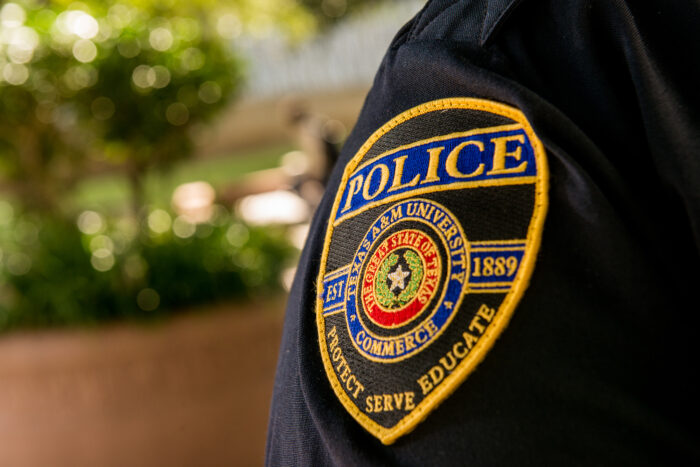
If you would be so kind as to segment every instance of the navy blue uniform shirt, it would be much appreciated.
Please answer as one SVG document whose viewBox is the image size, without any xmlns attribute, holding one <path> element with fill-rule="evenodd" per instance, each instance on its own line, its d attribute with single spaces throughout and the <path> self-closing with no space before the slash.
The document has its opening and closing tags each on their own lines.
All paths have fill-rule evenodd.
<svg viewBox="0 0 700 467">
<path fill-rule="evenodd" d="M 696 465 L 700 464 L 698 361 L 698 327 L 700 276 L 700 3 L 683 0 L 624 1 L 620 0 L 432 0 L 397 35 L 386 54 L 357 123 L 345 145 L 313 222 L 289 299 L 271 409 L 266 458 L 267 465 Z M 343 170 L 372 134 L 399 114 L 422 104 L 446 98 L 476 98 L 503 104 L 521 111 L 544 146 L 549 172 L 548 209 L 529 285 L 513 310 L 510 321 L 478 366 L 413 427 L 387 445 L 363 427 L 342 403 L 332 385 L 320 351 L 317 315 L 317 289 L 325 239 L 337 192 L 350 189 Z M 375 407 L 355 385 L 360 410 L 395 409 L 397 405 Z M 406 273 L 406 266 L 393 276 L 397 285 Z M 459 203 L 460 190 L 450 192 L 451 202 Z"/>
</svg>

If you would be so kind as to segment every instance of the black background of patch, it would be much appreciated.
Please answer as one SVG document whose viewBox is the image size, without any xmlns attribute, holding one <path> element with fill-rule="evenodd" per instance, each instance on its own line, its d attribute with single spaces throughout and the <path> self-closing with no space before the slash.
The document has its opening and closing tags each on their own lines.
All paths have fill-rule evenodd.
<svg viewBox="0 0 700 467">
<path fill-rule="evenodd" d="M 474 315 L 482 304 L 486 304 L 493 308 L 497 308 L 506 294 L 466 294 L 460 309 L 442 335 L 421 352 L 407 359 L 392 363 L 374 362 L 362 357 L 355 349 L 346 330 L 345 313 L 339 313 L 325 318 L 327 332 L 336 326 L 339 339 L 339 344 L 351 370 L 365 387 L 358 400 L 346 391 L 347 395 L 365 414 L 378 423 L 388 428 L 393 426 L 409 413 L 404 411 L 382 412 L 377 414 L 364 411 L 366 396 L 378 394 L 391 394 L 395 392 L 414 391 L 416 405 L 424 398 L 416 380 L 438 362 L 440 357 L 444 356 L 456 342 L 462 339 L 462 333 L 466 331 Z"/>
<path fill-rule="evenodd" d="M 416 116 L 406 121 L 401 123 L 378 139 L 363 157 L 360 164 L 369 159 L 397 147 L 413 143 L 422 140 L 455 132 L 463 132 L 475 129 L 515 123 L 513 120 L 493 113 L 468 109 L 450 109 L 430 112 Z"/>
<path fill-rule="evenodd" d="M 326 274 L 352 262 L 358 247 L 372 223 L 385 211 L 405 199 L 423 198 L 438 202 L 452 212 L 460 223 L 468 241 L 525 239 L 533 212 L 535 197 L 535 183 L 520 185 L 496 186 L 430 192 L 379 205 L 346 220 L 334 228 L 326 262 Z M 389 363 L 369 361 L 356 350 L 348 333 L 345 312 L 325 317 L 326 333 L 336 325 L 339 344 L 351 370 L 365 387 L 357 401 L 346 389 L 347 396 L 370 418 L 385 427 L 392 427 L 407 415 L 407 411 L 368 413 L 365 409 L 366 397 L 370 395 L 390 394 L 407 391 L 414 391 L 416 406 L 424 398 L 417 380 L 439 361 L 462 337 L 482 303 L 498 310 L 505 293 L 469 293 L 464 295 L 460 308 L 438 338 L 419 352 L 401 361 Z M 461 109 L 447 109 L 427 113 L 407 120 L 385 134 L 374 144 L 357 165 L 397 147 L 437 136 L 513 123 L 510 119 L 489 112 Z M 434 300 L 430 307 L 402 330 L 415 328 L 431 313 Z M 444 280 L 441 279 L 438 299 L 444 287 Z M 383 240 L 383 236 L 373 243 L 373 248 Z M 398 221 L 399 226 L 410 223 Z M 367 324 L 367 317 L 362 321 Z"/>
<path fill-rule="evenodd" d="M 469 241 L 501 240 L 508 239 L 525 239 L 535 199 L 534 184 L 497 187 L 484 187 L 428 193 L 419 195 L 420 198 L 436 201 L 449 209 L 459 220 Z M 341 223 L 334 230 L 326 266 L 326 274 L 351 262 L 367 230 L 380 214 L 396 203 L 388 203 L 370 209 Z"/>
</svg>

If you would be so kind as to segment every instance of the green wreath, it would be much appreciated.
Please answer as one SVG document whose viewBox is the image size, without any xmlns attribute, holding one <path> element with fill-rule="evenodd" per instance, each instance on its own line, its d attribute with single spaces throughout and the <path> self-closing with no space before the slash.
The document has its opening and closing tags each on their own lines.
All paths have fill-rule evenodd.
<svg viewBox="0 0 700 467">
<path fill-rule="evenodd" d="M 423 275 L 423 269 L 420 257 L 414 251 L 408 250 L 404 253 L 404 257 L 411 271 L 411 277 L 408 283 L 398 296 L 395 296 L 386 283 L 389 272 L 393 266 L 397 263 L 399 258 L 397 254 L 391 254 L 381 265 L 377 275 L 376 288 L 376 293 L 378 301 L 383 307 L 393 309 L 404 305 L 410 301 L 415 295 L 421 282 Z"/>
</svg>

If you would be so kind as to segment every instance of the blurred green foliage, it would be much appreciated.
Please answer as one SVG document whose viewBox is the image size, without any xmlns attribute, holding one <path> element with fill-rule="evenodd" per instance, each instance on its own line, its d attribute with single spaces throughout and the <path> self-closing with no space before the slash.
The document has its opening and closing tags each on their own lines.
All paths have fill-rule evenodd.
<svg viewBox="0 0 700 467">
<path fill-rule="evenodd" d="M 255 36 L 276 26 L 293 41 L 313 31 L 318 21 L 304 6 L 292 0 L 195 0 L 184 2 L 161 0 L 122 0 L 115 2 L 48 0 L 18 0 L 0 5 L 0 330 L 23 326 L 69 325 L 117 319 L 155 316 L 194 304 L 278 289 L 279 275 L 293 253 L 281 231 L 245 226 L 219 205 L 209 221 L 194 223 L 167 211 L 146 206 L 145 181 L 151 175 L 192 154 L 192 139 L 242 88 L 245 66 L 232 45 L 244 33 Z M 98 173 L 121 173 L 129 182 L 132 201 L 130 213 L 75 212 L 71 202 L 75 186 Z"/>
<path fill-rule="evenodd" d="M 30 208 L 55 210 L 58 197 L 77 180 L 89 173 L 97 161 L 123 168 L 133 183 L 135 208 L 142 202 L 141 186 L 143 175 L 152 168 L 166 165 L 191 153 L 190 131 L 214 115 L 240 87 L 243 64 L 233 51 L 225 30 L 218 31 L 211 12 L 204 10 L 200 2 L 184 4 L 177 9 L 166 8 L 160 3 L 134 2 L 109 5 L 101 2 L 65 4 L 61 1 L 6 3 L 0 11 L 0 115 L 0 177 L 12 182 L 12 186 Z"/>
<path fill-rule="evenodd" d="M 0 331 L 20 327 L 79 325 L 123 319 L 148 319 L 172 313 L 192 305 L 233 298 L 244 298 L 281 291 L 279 276 L 296 252 L 288 243 L 282 228 L 248 226 L 234 219 L 224 207 L 215 205 L 213 215 L 208 222 L 195 224 L 161 209 L 150 210 L 140 225 L 130 217 L 109 219 L 95 211 L 85 211 L 73 222 L 26 212 L 16 212 L 9 203 L 0 200 Z"/>
</svg>

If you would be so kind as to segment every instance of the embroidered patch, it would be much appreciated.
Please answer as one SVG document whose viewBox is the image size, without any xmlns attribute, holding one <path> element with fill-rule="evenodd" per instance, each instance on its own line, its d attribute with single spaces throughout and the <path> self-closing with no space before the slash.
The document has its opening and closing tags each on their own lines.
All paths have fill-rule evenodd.
<svg viewBox="0 0 700 467">
<path fill-rule="evenodd" d="M 401 114 L 372 134 L 347 166 L 329 218 L 318 282 L 317 321 L 321 354 L 329 381 L 343 406 L 363 427 L 387 445 L 410 431 L 463 382 L 485 355 L 505 327 L 529 281 L 539 246 L 547 203 L 547 169 L 544 149 L 523 114 L 517 109 L 491 101 L 455 97 L 426 103 Z"/>
</svg>

